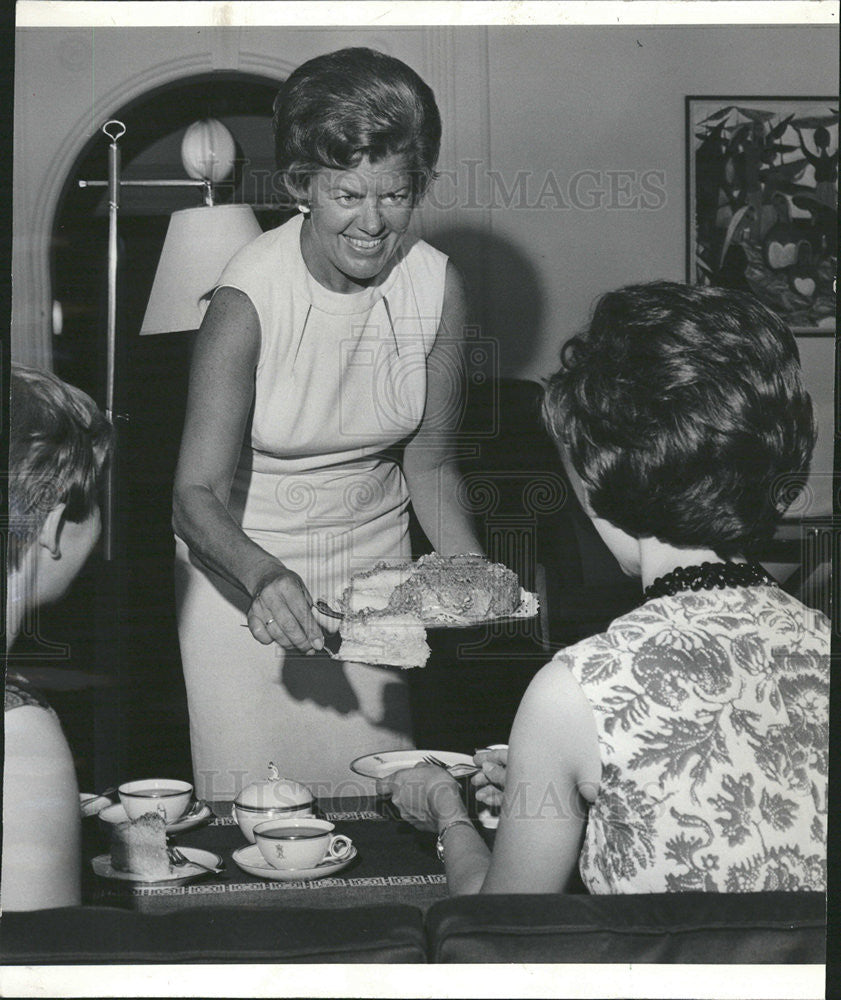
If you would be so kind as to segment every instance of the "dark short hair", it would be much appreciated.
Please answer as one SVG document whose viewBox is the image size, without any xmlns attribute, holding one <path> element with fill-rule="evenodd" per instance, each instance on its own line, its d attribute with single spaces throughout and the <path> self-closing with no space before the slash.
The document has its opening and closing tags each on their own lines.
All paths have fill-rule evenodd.
<svg viewBox="0 0 841 1000">
<path fill-rule="evenodd" d="M 372 161 L 399 154 L 408 156 L 414 202 L 421 197 L 433 179 L 440 145 L 441 121 L 433 93 L 416 72 L 400 60 L 370 48 L 351 47 L 316 57 L 296 68 L 280 88 L 274 103 L 274 128 L 276 161 L 284 191 L 294 202 L 298 190 L 305 189 L 312 174 L 321 168 L 352 169 L 365 155 Z"/>
<path fill-rule="evenodd" d="M 9 561 L 12 568 L 18 567 L 23 553 L 37 535 L 50 511 L 62 503 L 66 503 L 65 518 L 75 522 L 84 521 L 93 511 L 97 503 L 97 481 L 112 444 L 112 427 L 88 395 L 50 373 L 18 365 L 11 365 L 9 472 Z"/>
<path fill-rule="evenodd" d="M 810 397 L 802 385 L 797 345 L 789 326 L 751 295 L 726 289 L 659 282 L 631 286 L 606 294 L 598 301 L 587 332 L 568 341 L 562 351 L 562 368 L 547 381 L 543 416 L 550 431 L 566 446 L 572 464 L 584 482 L 594 513 L 635 536 L 657 538 L 677 546 L 710 547 L 722 555 L 734 554 L 770 536 L 779 518 L 803 486 L 816 436 Z"/>
</svg>

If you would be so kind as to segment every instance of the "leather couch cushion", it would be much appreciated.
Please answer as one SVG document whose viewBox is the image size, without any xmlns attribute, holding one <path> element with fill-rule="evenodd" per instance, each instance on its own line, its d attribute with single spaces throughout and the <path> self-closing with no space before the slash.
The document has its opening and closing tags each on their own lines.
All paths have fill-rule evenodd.
<svg viewBox="0 0 841 1000">
<path fill-rule="evenodd" d="M 427 913 L 430 963 L 525 962 L 580 963 L 825 963 L 826 898 L 820 893 L 764 893 L 744 894 L 693 893 L 609 896 L 559 895 L 509 895 L 457 897 L 434 904 Z"/>
<path fill-rule="evenodd" d="M 189 963 L 224 962 L 317 963 L 426 963 L 426 947 L 421 910 L 403 904 L 362 906 L 338 910 L 307 908 L 278 909 L 200 908 L 158 916 L 106 907 L 78 907 L 25 912 L 4 912 L 0 921 L 0 965 L 42 965 L 72 963 Z"/>
</svg>

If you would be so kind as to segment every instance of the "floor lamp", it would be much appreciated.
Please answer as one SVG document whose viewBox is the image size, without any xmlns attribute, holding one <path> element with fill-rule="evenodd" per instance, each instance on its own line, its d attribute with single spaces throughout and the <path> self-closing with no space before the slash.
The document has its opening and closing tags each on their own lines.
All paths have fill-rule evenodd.
<svg viewBox="0 0 841 1000">
<path fill-rule="evenodd" d="M 213 205 L 213 184 L 225 179 L 232 172 L 235 159 L 235 141 L 223 124 L 211 118 L 192 124 L 185 132 L 181 148 L 182 162 L 189 177 L 182 179 L 122 180 L 119 142 L 127 129 L 122 121 L 110 120 L 101 127 L 109 139 L 108 180 L 79 180 L 79 187 L 107 186 L 109 215 L 105 414 L 117 431 L 117 421 L 126 417 L 115 413 L 117 268 L 118 262 L 117 229 L 121 187 L 127 186 L 193 186 L 203 188 L 205 204 L 201 207 L 177 211 L 172 214 L 140 333 L 145 334 L 195 330 L 199 327 L 208 296 L 232 255 L 262 232 L 250 206 L 245 204 Z M 103 556 L 108 562 L 114 558 L 115 539 L 114 518 L 115 496 L 114 463 L 109 461 L 105 474 L 103 494 Z"/>
</svg>

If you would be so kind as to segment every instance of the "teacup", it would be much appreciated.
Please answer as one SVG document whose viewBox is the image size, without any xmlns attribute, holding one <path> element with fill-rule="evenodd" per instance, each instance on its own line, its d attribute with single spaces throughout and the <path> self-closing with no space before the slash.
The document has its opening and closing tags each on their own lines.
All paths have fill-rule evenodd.
<svg viewBox="0 0 841 1000">
<path fill-rule="evenodd" d="M 281 820 L 274 820 L 259 824 L 254 829 L 255 840 L 265 860 L 273 867 L 281 870 L 312 869 L 328 858 L 338 861 L 347 859 L 353 849 L 351 840 L 347 836 L 333 834 L 334 826 L 331 822 L 312 817 L 300 817 Z"/>
<path fill-rule="evenodd" d="M 119 799 L 129 819 L 134 820 L 147 813 L 160 813 L 168 824 L 176 822 L 186 812 L 193 797 L 193 785 L 183 780 L 154 778 L 137 780 L 124 783 L 118 787 Z"/>
</svg>

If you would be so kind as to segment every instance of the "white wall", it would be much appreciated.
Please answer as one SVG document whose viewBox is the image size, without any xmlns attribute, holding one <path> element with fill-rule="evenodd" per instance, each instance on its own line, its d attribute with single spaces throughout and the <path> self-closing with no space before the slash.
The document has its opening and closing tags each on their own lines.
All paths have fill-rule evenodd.
<svg viewBox="0 0 841 1000">
<path fill-rule="evenodd" d="M 533 314 L 530 287 L 520 295 L 505 282 L 503 268 L 492 282 L 489 313 L 506 343 L 504 354 L 507 370 L 524 375 L 544 374 L 555 366 L 557 342 L 581 326 L 595 297 L 606 289 L 636 280 L 685 279 L 685 154 L 684 97 L 689 94 L 781 96 L 835 94 L 838 90 L 838 30 L 831 28 L 747 28 L 666 27 L 657 29 L 572 27 L 491 29 L 489 35 L 491 164 L 511 181 L 518 170 L 530 171 L 537 183 L 554 170 L 564 190 L 579 170 L 599 171 L 607 189 L 606 170 L 661 171 L 665 179 L 665 198 L 659 208 L 515 209 L 491 211 L 493 239 L 510 243 L 515 253 L 527 255 L 542 294 L 541 332 L 536 350 L 521 350 L 517 338 L 518 316 Z"/>
<path fill-rule="evenodd" d="M 605 290 L 631 282 L 657 279 L 685 280 L 685 95 L 813 96 L 838 94 L 838 28 L 742 28 L 677 27 L 651 28 L 522 28 L 489 30 L 490 161 L 506 177 L 509 190 L 518 171 L 529 171 L 537 193 L 547 173 L 554 170 L 564 194 L 578 171 L 600 171 L 604 189 L 610 190 L 606 170 L 661 171 L 665 179 L 663 204 L 656 208 L 610 208 L 607 196 L 601 208 L 512 208 L 491 210 L 491 238 L 494 254 L 486 284 L 485 328 L 499 338 L 504 372 L 525 377 L 540 377 L 555 369 L 561 341 L 584 325 L 594 299 Z M 832 338 L 800 338 L 805 377 L 819 412 L 820 437 L 813 464 L 814 514 L 830 511 L 833 437 L 834 345 Z"/>
</svg>

